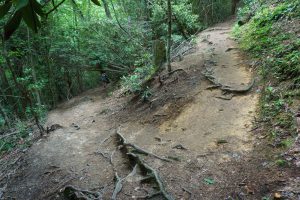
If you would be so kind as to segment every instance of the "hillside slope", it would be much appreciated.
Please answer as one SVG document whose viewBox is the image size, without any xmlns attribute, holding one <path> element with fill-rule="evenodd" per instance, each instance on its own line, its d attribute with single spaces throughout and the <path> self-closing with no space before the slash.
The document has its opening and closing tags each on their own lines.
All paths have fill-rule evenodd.
<svg viewBox="0 0 300 200">
<path fill-rule="evenodd" d="M 236 42 L 229 37 L 233 21 L 227 21 L 198 34 L 193 52 L 180 61 L 172 63 L 174 70 L 181 69 L 169 76 L 165 76 L 162 85 L 155 81 L 151 85 L 152 96 L 149 102 L 145 103 L 130 97 L 121 97 L 117 91 L 107 98 L 103 89 L 91 90 L 63 104 L 57 109 L 52 111 L 48 116 L 47 125 L 60 124 L 62 128 L 56 130 L 33 145 L 17 163 L 21 165 L 10 178 L 4 179 L 7 184 L 3 199 L 66 199 L 66 192 L 62 193 L 68 184 L 78 189 L 69 199 L 77 199 L 73 196 L 78 194 L 91 199 L 110 199 L 114 194 L 116 180 L 123 180 L 123 189 L 117 195 L 117 199 L 144 199 L 155 193 L 154 199 L 164 199 L 168 194 L 171 199 L 259 199 L 272 197 L 285 178 L 291 176 L 292 171 L 279 169 L 267 152 L 271 149 L 252 132 L 260 129 L 251 125 L 256 118 L 260 87 L 252 86 L 253 80 L 258 80 L 249 67 L 250 61 L 237 47 Z M 152 155 L 140 155 L 143 161 L 157 171 L 165 188 L 165 193 L 157 193 L 156 183 L 145 181 L 147 175 L 144 168 L 137 169 L 124 153 L 116 132 L 121 133 L 129 142 L 172 161 L 168 162 Z"/>
</svg>

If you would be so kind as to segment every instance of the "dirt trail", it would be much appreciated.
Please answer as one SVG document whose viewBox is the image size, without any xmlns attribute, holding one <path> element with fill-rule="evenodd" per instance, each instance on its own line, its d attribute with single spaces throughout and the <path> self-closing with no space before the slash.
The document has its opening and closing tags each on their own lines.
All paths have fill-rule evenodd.
<svg viewBox="0 0 300 200">
<path fill-rule="evenodd" d="M 167 191 L 176 199 L 224 199 L 230 196 L 234 198 L 235 194 L 230 194 L 247 178 L 242 168 L 248 162 L 253 150 L 254 137 L 250 133 L 252 120 L 255 115 L 258 96 L 255 92 L 233 96 L 231 100 L 217 98 L 223 95 L 220 89 L 207 90 L 211 84 L 201 73 L 206 65 L 211 67 L 220 83 L 236 88 L 246 87 L 252 79 L 252 73 L 248 70 L 245 57 L 239 51 L 229 34 L 233 22 L 227 22 L 200 33 L 197 38 L 195 50 L 181 61 L 172 63 L 174 69 L 183 68 L 188 74 L 179 73 L 166 80 L 163 87 L 159 87 L 153 83 L 152 89 L 156 95 L 152 97 L 151 104 L 131 103 L 129 97 L 119 97 L 115 94 L 109 97 L 104 97 L 104 91 L 100 89 L 91 90 L 75 98 L 49 113 L 47 125 L 60 124 L 63 128 L 57 130 L 35 144 L 25 155 L 25 161 L 15 178 L 10 181 L 7 196 L 23 199 L 62 199 L 54 193 L 68 183 L 86 189 L 102 191 L 104 199 L 110 199 L 114 186 L 114 173 L 110 164 L 100 153 L 109 156 L 114 152 L 113 161 L 120 176 L 123 177 L 130 172 L 127 159 L 116 148 L 113 135 L 118 127 L 124 136 L 131 142 L 159 155 L 179 160 L 171 163 L 167 163 L 154 158 L 145 158 L 146 162 L 154 168 L 158 170 L 166 186 Z M 135 196 L 143 196 L 152 191 L 150 186 L 138 183 L 140 176 L 136 175 L 125 182 L 124 187 L 117 199 L 131 199 Z M 259 196 L 252 196 L 245 191 L 241 194 L 247 199 L 255 199 Z M 180 144 L 188 150 L 173 148 Z"/>
</svg>

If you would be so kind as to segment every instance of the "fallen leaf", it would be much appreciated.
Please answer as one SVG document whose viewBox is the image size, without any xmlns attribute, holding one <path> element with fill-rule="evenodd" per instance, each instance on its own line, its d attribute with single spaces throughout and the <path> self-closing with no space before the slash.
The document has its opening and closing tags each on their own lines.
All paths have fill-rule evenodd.
<svg viewBox="0 0 300 200">
<path fill-rule="evenodd" d="M 215 182 L 216 181 L 210 178 L 205 178 L 204 181 L 205 184 L 210 185 L 214 184 Z"/>
</svg>

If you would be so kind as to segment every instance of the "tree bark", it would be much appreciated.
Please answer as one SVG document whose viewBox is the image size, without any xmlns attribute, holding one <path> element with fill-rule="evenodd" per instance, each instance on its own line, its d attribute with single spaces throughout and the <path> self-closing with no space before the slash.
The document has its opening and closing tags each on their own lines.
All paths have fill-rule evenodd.
<svg viewBox="0 0 300 200">
<path fill-rule="evenodd" d="M 103 5 L 105 10 L 105 15 L 106 13 L 107 18 L 112 19 L 111 13 L 109 7 L 109 6 L 106 0 L 102 0 Z"/>
<path fill-rule="evenodd" d="M 33 55 L 32 48 L 30 42 L 30 32 L 28 26 L 27 28 L 27 37 L 29 38 L 27 38 L 29 53 L 29 63 L 32 71 L 32 75 L 34 83 L 38 82 L 37 81 L 36 73 L 33 59 Z M 34 94 L 35 94 L 38 106 L 41 106 L 42 103 L 41 102 L 40 94 L 38 90 L 36 89 L 34 89 Z"/>
<path fill-rule="evenodd" d="M 234 15 L 236 11 L 237 5 L 238 4 L 240 0 L 232 0 L 231 14 Z"/>
<path fill-rule="evenodd" d="M 167 59 L 167 68 L 168 72 L 171 72 L 172 71 L 171 64 L 171 44 L 172 28 L 172 11 L 171 0 L 167 0 L 167 13 L 168 23 L 168 27 L 167 44 L 167 53 L 166 51 L 167 56 L 166 61 Z"/>
<path fill-rule="evenodd" d="M 3 102 L 0 101 L 0 113 L 2 116 L 5 122 L 4 123 L 9 129 L 11 126 L 11 124 L 9 118 L 5 112 L 3 106 L 1 104 Z"/>
</svg>

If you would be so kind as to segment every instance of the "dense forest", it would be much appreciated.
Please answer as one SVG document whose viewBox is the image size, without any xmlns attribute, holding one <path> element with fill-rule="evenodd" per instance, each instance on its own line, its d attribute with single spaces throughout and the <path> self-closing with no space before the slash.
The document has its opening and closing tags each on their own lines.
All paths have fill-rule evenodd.
<svg viewBox="0 0 300 200">
<path fill-rule="evenodd" d="M 202 30 L 209 25 L 222 20 L 231 14 L 231 0 L 221 1 L 217 0 L 199 1 L 180 0 L 172 2 L 172 16 L 168 16 L 168 6 L 166 1 L 128 1 L 124 0 L 80 1 L 50 1 L 40 2 L 33 0 L 21 0 L 14 3 L 7 1 L 3 1 L 1 8 L 2 43 L 1 48 L 1 82 L 0 125 L 2 129 L 6 127 L 25 126 L 21 123 L 33 119 L 36 124 L 41 124 L 48 110 L 52 109 L 59 103 L 69 99 L 88 89 L 98 86 L 100 73 L 105 71 L 114 82 L 122 84 L 132 92 L 138 93 L 143 92 L 142 86 L 145 81 L 153 76 L 167 59 L 166 50 L 176 51 L 176 49 L 183 41 L 192 39 L 193 35 Z M 168 23 L 172 23 L 172 37 L 168 40 Z M 171 57 L 176 57 L 176 52 L 170 52 Z M 42 132 L 42 125 L 38 125 Z M 169 41 L 169 48 L 166 48 Z"/>
<path fill-rule="evenodd" d="M 145 124 L 151 124 L 150 132 L 156 130 L 168 132 L 176 129 L 182 115 L 194 104 L 206 105 L 203 99 L 206 95 L 213 99 L 222 99 L 221 108 L 210 99 L 206 110 L 191 110 L 199 114 L 188 122 L 197 124 L 197 128 L 187 131 L 191 127 L 181 127 L 179 136 L 161 139 L 163 134 L 153 136 L 162 148 L 187 133 L 202 132 L 198 143 L 204 146 L 213 143 L 216 149 L 223 145 L 234 144 L 238 147 L 240 143 L 224 137 L 235 133 L 207 136 L 216 129 L 220 131 L 234 124 L 233 132 L 245 131 L 239 139 L 244 142 L 241 149 L 247 149 L 243 136 L 254 132 L 255 137 L 264 141 L 254 143 L 253 155 L 245 153 L 245 160 L 227 164 L 224 171 L 218 160 L 226 160 L 223 154 L 210 159 L 208 155 L 239 150 L 233 149 L 228 150 L 224 149 L 212 153 L 202 152 L 192 140 L 183 145 L 182 141 L 171 148 L 170 152 L 165 150 L 157 151 L 173 155 L 165 157 L 150 153 L 134 143 L 129 143 L 124 135 L 117 131 L 118 148 L 125 148 L 127 153 L 135 163 L 131 173 L 123 178 L 119 177 L 117 167 L 113 163 L 114 149 L 110 155 L 105 152 L 99 152 L 112 166 L 115 185 L 105 186 L 113 193 L 105 194 L 116 200 L 119 193 L 121 199 L 131 199 L 128 194 L 120 192 L 126 179 L 136 173 L 136 166 L 140 165 L 141 171 L 146 170 L 143 180 L 154 176 L 160 192 L 145 195 L 142 199 L 149 199 L 160 194 L 165 199 L 179 199 L 178 188 L 174 189 L 172 184 L 181 181 L 178 177 L 168 177 L 168 170 L 180 174 L 187 166 L 173 167 L 164 171 L 165 165 L 157 166 L 136 156 L 135 152 L 150 156 L 164 162 L 178 162 L 188 160 L 188 166 L 193 167 L 185 176 L 193 177 L 200 166 L 194 167 L 192 159 L 187 156 L 173 156 L 175 150 L 190 151 L 197 159 L 208 158 L 207 163 L 214 163 L 212 168 L 227 175 L 236 171 L 243 171 L 248 176 L 241 181 L 236 177 L 227 177 L 223 182 L 229 192 L 229 184 L 237 185 L 244 184 L 246 192 L 228 194 L 219 188 L 221 192 L 207 196 L 204 199 L 272 199 L 296 199 L 300 197 L 300 191 L 291 191 L 285 188 L 286 193 L 280 191 L 276 173 L 280 171 L 287 180 L 293 175 L 298 177 L 297 182 L 285 183 L 293 189 L 299 182 L 299 177 L 300 157 L 299 153 L 300 105 L 300 0 L 83 0 L 0 0 L 1 45 L 0 50 L 0 154 L 4 159 L 16 151 L 26 151 L 39 139 L 48 137 L 50 132 L 62 129 L 64 133 L 73 133 L 67 128 L 85 129 L 77 124 L 87 119 L 81 119 L 76 122 L 67 127 L 64 123 L 51 125 L 53 121 L 49 112 L 59 109 L 57 118 L 69 112 L 69 108 L 63 111 L 64 105 L 77 100 L 83 94 L 90 94 L 83 97 L 93 102 L 98 100 L 102 107 L 98 114 L 93 116 L 92 123 L 111 131 L 117 128 L 115 124 L 108 127 L 109 122 L 115 121 L 132 132 L 143 132 Z M 209 174 L 200 181 L 206 187 L 217 185 L 218 179 Z M 196 186 L 190 190 L 184 187 L 180 188 L 194 200 L 202 197 Z M 85 195 L 83 199 L 103 199 L 88 190 L 78 189 L 70 188 Z M 236 106 L 231 113 L 223 118 L 217 118 L 226 108 L 232 108 L 230 102 Z M 240 70 L 232 67 L 244 67 L 248 68 L 241 77 L 229 77 Z M 250 84 L 240 81 L 237 90 L 230 86 L 236 79 L 249 79 Z M 208 91 L 215 92 L 215 88 L 222 92 L 211 97 L 205 93 Z M 2 170 L 6 171 L 9 165 L 0 159 Z M 109 115 L 108 121 L 103 120 L 97 124 L 103 115 Z M 42 198 L 35 193 L 37 199 L 51 199 L 50 194 Z M 79 109 L 73 113 L 75 120 L 77 113 L 86 112 Z M 98 109 L 97 104 L 93 104 L 90 110 Z M 234 159 L 244 157 L 233 153 Z M 17 179 L 9 184 L 23 183 Z M 248 187 L 247 179 L 252 180 L 253 184 Z M 167 180 L 162 180 L 158 174 L 163 174 Z M 215 121 L 215 122 L 206 127 L 207 121 Z M 243 97 L 247 97 L 250 102 L 243 102 Z M 263 164 L 261 172 L 251 171 L 253 169 L 259 170 Z M 169 127 L 164 127 L 165 122 L 170 122 Z M 268 190 L 260 189 L 269 184 Z M 127 101 L 119 107 L 119 101 Z M 192 179 L 181 183 L 193 183 Z M 66 199 L 81 199 L 73 196 Z M 99 143 L 105 143 L 109 137 Z M 10 174 L 4 177 L 10 180 Z M 54 187 L 53 192 L 61 188 Z M 115 96 L 115 91 L 122 95 Z M 157 117 L 149 120 L 149 116 Z M 95 129 L 87 129 L 89 133 Z M 60 146 L 68 146 L 62 142 Z M 150 148 L 155 151 L 157 146 Z M 239 88 L 246 85 L 246 89 Z M 204 154 L 197 155 L 198 151 Z M 187 116 L 195 116 L 191 113 Z M 218 116 L 210 118 L 214 114 Z"/>
<path fill-rule="evenodd" d="M 19 1 L 25 4 L 24 9 L 34 9 L 34 18 L 27 18 L 27 10 L 18 9 L 24 13 L 22 19 L 15 19 L 18 8 L 7 10 L 8 14 L 1 18 L 1 26 L 4 26 L 1 52 L 1 125 L 13 126 L 13 121 L 22 120 L 35 116 L 42 117 L 46 110 L 53 108 L 59 102 L 69 99 L 87 89 L 97 86 L 100 71 L 106 71 L 112 79 L 118 81 L 121 77 L 134 90 L 139 90 L 138 85 L 134 85 L 136 81 L 128 75 L 135 71 L 140 72 L 143 76 L 152 75 L 166 59 L 164 55 L 168 32 L 167 2 L 161 1 L 110 1 L 104 0 L 95 4 L 89 1 L 78 2 L 74 1 L 59 2 L 51 1 L 43 3 L 32 1 L 38 4 L 43 13 L 39 13 L 26 1 Z M 210 1 L 204 2 L 198 1 L 190 2 L 186 0 L 181 0 L 173 2 L 172 23 L 172 49 L 176 49 L 179 44 L 207 26 L 230 14 L 230 1 L 223 2 L 217 1 Z M 5 1 L 1 8 L 2 16 L 9 1 Z M 18 29 L 12 35 L 12 29 Z M 19 28 L 15 21 L 19 21 Z"/>
</svg>

